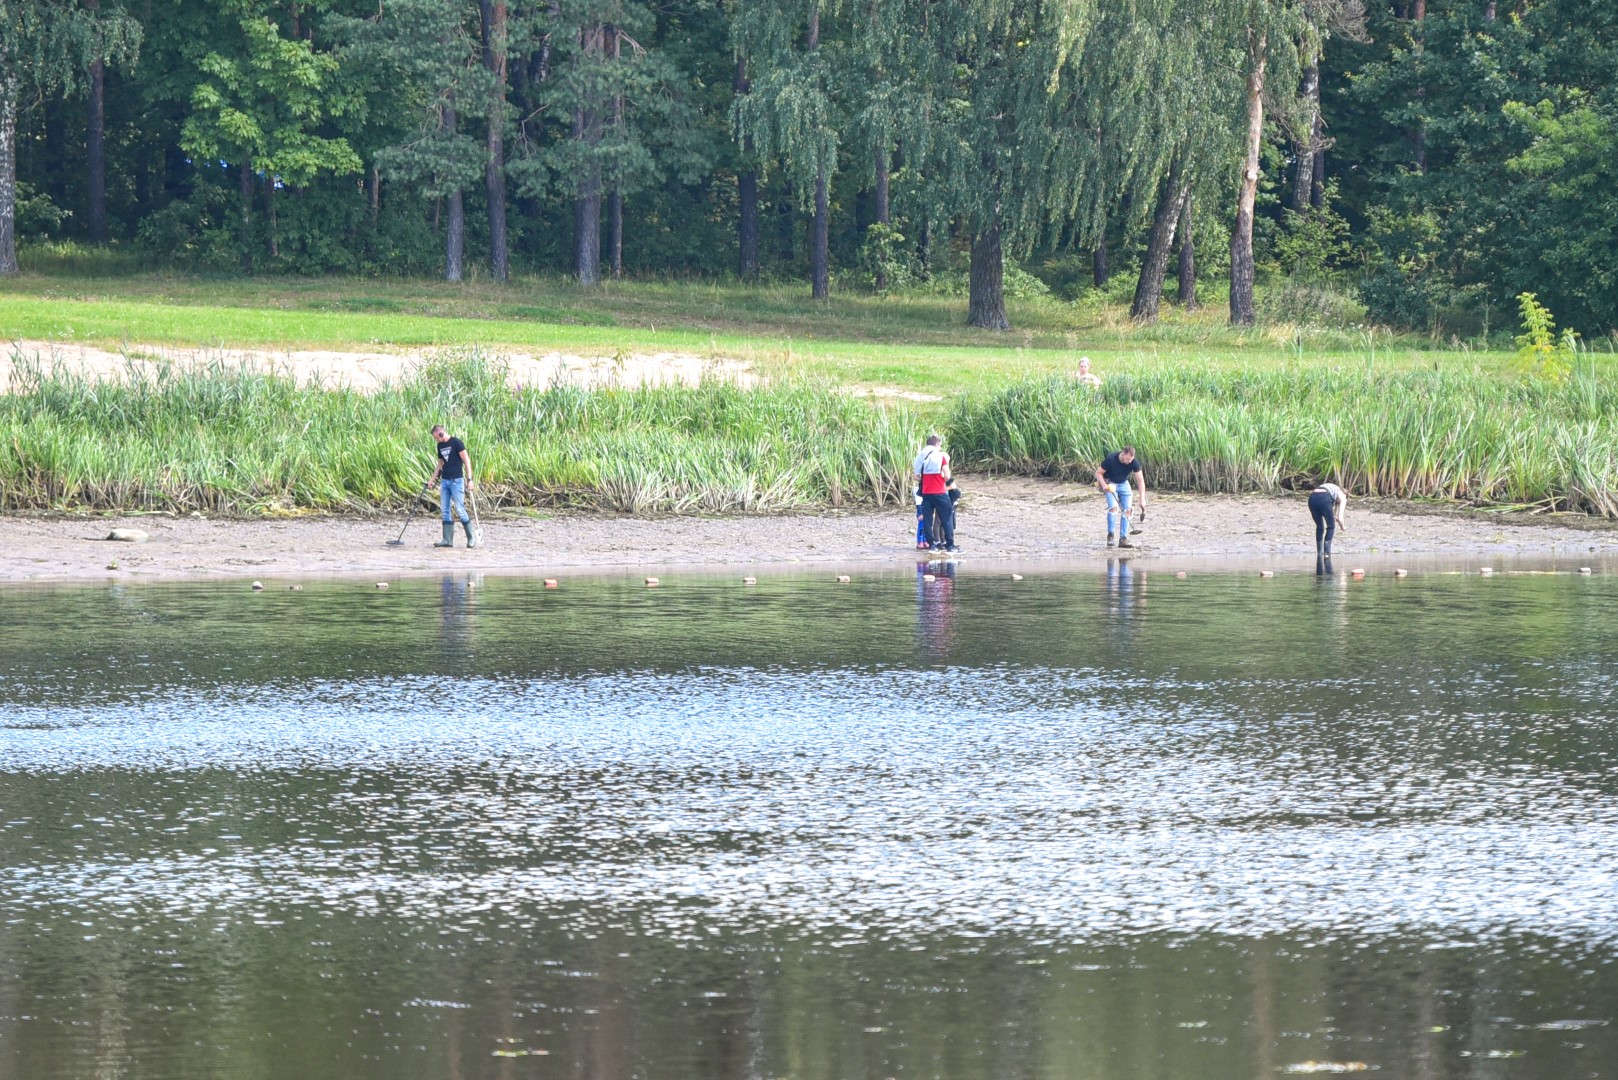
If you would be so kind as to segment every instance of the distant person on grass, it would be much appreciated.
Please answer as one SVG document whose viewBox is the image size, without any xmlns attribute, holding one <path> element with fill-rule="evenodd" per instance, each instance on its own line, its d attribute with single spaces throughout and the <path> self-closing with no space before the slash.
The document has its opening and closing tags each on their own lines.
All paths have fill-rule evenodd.
<svg viewBox="0 0 1618 1080">
<path fill-rule="evenodd" d="M 1102 378 L 1091 371 L 1091 362 L 1089 357 L 1085 356 L 1080 359 L 1077 371 L 1074 376 L 1075 380 L 1082 386 L 1092 390 L 1100 390 L 1102 383 Z"/>
<path fill-rule="evenodd" d="M 1322 483 L 1313 489 L 1308 498 L 1308 507 L 1314 522 L 1317 550 L 1317 559 L 1329 560 L 1332 554 L 1331 547 L 1336 530 L 1343 526 L 1343 517 L 1347 500 L 1346 492 L 1335 483 Z"/>
<path fill-rule="evenodd" d="M 1107 499 L 1107 547 L 1131 548 L 1135 546 L 1129 539 L 1131 496 L 1130 482 L 1132 477 L 1138 487 L 1140 508 L 1144 514 L 1146 490 L 1143 470 L 1133 447 L 1127 446 L 1106 456 L 1096 472 L 1096 482 Z"/>
<path fill-rule="evenodd" d="M 921 500 L 921 515 L 924 521 L 936 515 L 938 535 L 928 530 L 929 544 L 935 551 L 941 547 L 946 552 L 958 552 L 954 539 L 955 514 L 953 502 L 947 493 L 953 481 L 947 454 L 942 451 L 940 435 L 934 434 L 928 436 L 926 443 L 914 462 L 913 471 L 918 481 Z"/>
<path fill-rule="evenodd" d="M 439 482 L 441 499 L 442 538 L 434 547 L 449 548 L 454 547 L 454 528 L 452 511 L 457 512 L 467 537 L 467 548 L 476 548 L 478 540 L 466 508 L 466 493 L 472 483 L 470 459 L 462 439 L 449 436 L 442 425 L 435 425 L 431 433 L 436 442 L 439 464 L 432 480 Z"/>
</svg>

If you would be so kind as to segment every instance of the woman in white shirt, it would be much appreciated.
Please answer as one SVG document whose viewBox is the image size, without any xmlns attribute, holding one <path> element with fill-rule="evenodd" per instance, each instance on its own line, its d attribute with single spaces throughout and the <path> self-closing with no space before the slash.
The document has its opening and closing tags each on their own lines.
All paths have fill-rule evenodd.
<svg viewBox="0 0 1618 1080">
<path fill-rule="evenodd" d="M 1322 483 L 1313 489 L 1308 498 L 1308 506 L 1315 525 L 1317 557 L 1330 558 L 1332 540 L 1337 529 L 1342 527 L 1347 498 L 1346 494 L 1342 488 L 1332 483 Z"/>
</svg>

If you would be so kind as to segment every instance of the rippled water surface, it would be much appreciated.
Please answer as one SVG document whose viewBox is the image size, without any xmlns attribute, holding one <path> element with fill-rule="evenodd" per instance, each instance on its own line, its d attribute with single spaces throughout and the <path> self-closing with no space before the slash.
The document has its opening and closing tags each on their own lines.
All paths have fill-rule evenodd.
<svg viewBox="0 0 1618 1080">
<path fill-rule="evenodd" d="M 1412 1078 L 1618 1077 L 1618 576 L 1173 577 L 1124 568 L 1100 575 L 861 580 L 669 578 L 655 591 L 629 580 L 442 579 L 372 587 L 333 581 L 261 592 L 217 584 L 0 590 L 0 1077 L 282 1078 L 994 1078 L 1239 1078 L 1366 1069 Z"/>
</svg>

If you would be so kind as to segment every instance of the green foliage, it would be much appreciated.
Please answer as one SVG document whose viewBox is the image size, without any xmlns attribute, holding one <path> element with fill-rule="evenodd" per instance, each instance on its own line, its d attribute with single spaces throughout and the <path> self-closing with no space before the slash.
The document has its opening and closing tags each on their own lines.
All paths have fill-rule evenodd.
<svg viewBox="0 0 1618 1080">
<path fill-rule="evenodd" d="M 1336 208 L 1340 189 L 1335 181 L 1328 181 L 1323 205 L 1302 213 L 1287 209 L 1282 209 L 1280 224 L 1270 239 L 1269 261 L 1272 268 L 1286 275 L 1307 280 L 1319 280 L 1344 267 L 1353 251 L 1349 223 Z"/>
<path fill-rule="evenodd" d="M 1554 319 L 1550 310 L 1538 302 L 1535 294 L 1525 292 L 1518 297 L 1523 331 L 1516 339 L 1518 347 L 1515 359 L 1520 370 L 1534 378 L 1554 383 L 1564 382 L 1572 375 L 1578 352 L 1578 334 L 1570 328 L 1564 329 L 1560 337 L 1556 336 Z"/>
<path fill-rule="evenodd" d="M 905 290 L 916 284 L 919 278 L 919 269 L 913 247 L 902 232 L 892 225 L 876 222 L 867 228 L 857 263 L 864 286 L 886 293 Z"/>
<path fill-rule="evenodd" d="M 198 63 L 203 77 L 191 94 L 192 111 L 182 128 L 181 145 L 189 154 L 207 160 L 248 161 L 254 170 L 294 186 L 305 186 L 321 173 L 349 174 L 361 171 L 362 161 L 345 138 L 320 135 L 319 128 L 328 118 L 340 117 L 357 106 L 337 81 L 338 61 L 334 55 L 317 51 L 309 41 L 284 38 L 275 22 L 251 11 L 251 0 L 235 0 L 234 6 L 248 9 L 239 20 L 238 52 L 209 51 Z"/>
<path fill-rule="evenodd" d="M 1370 371 L 1362 365 L 1351 368 L 1296 367 L 1268 370 L 1188 366 L 1141 374 L 1110 374 L 1100 394 L 1077 393 L 1070 378 L 1030 381 L 959 399 L 946 428 L 955 459 L 964 467 L 1088 479 L 1104 448 L 1127 444 L 1138 447 L 1154 487 L 1201 492 L 1273 491 L 1330 478 L 1354 494 L 1454 500 L 1494 506 L 1533 506 L 1618 516 L 1618 383 L 1581 376 L 1555 382 L 1503 380 L 1477 370 Z"/>
<path fill-rule="evenodd" d="M 35 192 L 29 184 L 19 184 L 16 191 L 15 213 L 16 231 L 19 238 L 30 239 L 42 238 L 52 234 L 72 215 L 71 211 L 61 208 L 47 195 Z"/>
<path fill-rule="evenodd" d="M 432 464 L 428 428 L 441 421 L 468 439 L 485 507 L 560 503 L 626 512 L 763 512 L 844 502 L 892 504 L 904 501 L 919 422 L 903 408 L 874 405 L 827 385 L 796 382 L 749 389 L 726 383 L 585 391 L 564 386 L 513 388 L 502 365 L 475 352 L 440 355 L 404 382 L 373 393 L 295 384 L 287 377 L 255 370 L 130 366 L 121 382 L 96 382 L 23 364 L 18 389 L 0 399 L 0 438 L 12 451 L 0 458 L 0 509 L 138 509 L 255 515 L 306 509 L 353 512 L 403 508 L 419 489 Z"/>
</svg>

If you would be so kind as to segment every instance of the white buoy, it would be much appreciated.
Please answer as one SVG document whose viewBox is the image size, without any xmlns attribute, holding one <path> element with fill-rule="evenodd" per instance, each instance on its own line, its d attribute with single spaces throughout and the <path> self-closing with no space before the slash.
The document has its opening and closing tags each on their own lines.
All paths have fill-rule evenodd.
<svg viewBox="0 0 1618 1080">
<path fill-rule="evenodd" d="M 379 590 L 385 590 L 389 588 L 389 582 L 377 582 L 375 587 Z"/>
<path fill-rule="evenodd" d="M 921 579 L 925 582 L 932 582 L 936 581 L 936 576 L 932 574 L 923 574 Z"/>
<path fill-rule="evenodd" d="M 837 583 L 851 583 L 851 576 L 847 575 L 838 575 L 836 579 Z"/>
<path fill-rule="evenodd" d="M 1185 571 L 1180 571 L 1175 574 L 1176 579 L 1182 580 L 1186 579 L 1188 575 Z"/>
<path fill-rule="evenodd" d="M 302 591 L 303 587 L 301 584 L 296 584 L 289 586 L 289 591 Z"/>
<path fill-rule="evenodd" d="M 1366 575 L 1366 571 L 1362 568 L 1356 568 L 1351 570 L 1351 577 L 1356 580 L 1364 579 Z"/>
<path fill-rule="evenodd" d="M 1480 567 L 1478 572 L 1482 575 L 1487 576 L 1494 574 L 1494 568 L 1490 567 Z"/>
<path fill-rule="evenodd" d="M 1579 567 L 1578 573 L 1582 575 L 1589 575 L 1593 572 L 1591 567 Z"/>
<path fill-rule="evenodd" d="M 251 589 L 254 591 L 263 591 L 264 585 L 259 581 L 256 580 L 251 583 Z"/>
<path fill-rule="evenodd" d="M 559 587 L 559 583 L 557 579 L 546 578 L 543 583 L 545 589 L 555 589 Z"/>
<path fill-rule="evenodd" d="M 1407 570 L 1400 568 L 1396 568 L 1394 571 L 1394 576 L 1400 578 L 1406 577 L 1408 574 Z"/>
<path fill-rule="evenodd" d="M 1261 570 L 1258 575 L 1262 578 L 1273 578 L 1275 572 L 1271 570 Z"/>
<path fill-rule="evenodd" d="M 660 583 L 658 578 L 653 576 L 649 576 L 644 579 L 645 586 L 650 587 L 657 587 Z"/>
<path fill-rule="evenodd" d="M 1015 581 L 1019 581 L 1024 580 L 1024 575 L 1014 573 L 1009 576 L 1011 576 L 1011 580 Z"/>
<path fill-rule="evenodd" d="M 756 577 L 748 576 L 742 579 L 742 584 L 745 586 L 752 586 L 757 584 L 757 580 Z"/>
</svg>

